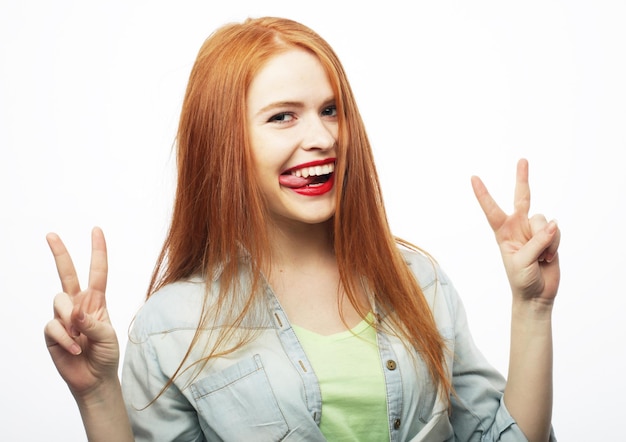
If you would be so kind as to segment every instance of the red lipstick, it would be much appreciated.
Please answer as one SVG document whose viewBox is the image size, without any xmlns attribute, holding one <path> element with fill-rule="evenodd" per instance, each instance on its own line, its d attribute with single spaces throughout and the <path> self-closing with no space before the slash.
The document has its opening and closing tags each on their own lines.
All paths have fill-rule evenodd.
<svg viewBox="0 0 626 442">
<path fill-rule="evenodd" d="M 282 174 L 290 173 L 291 171 L 304 168 L 309 167 L 319 166 L 336 162 L 336 158 L 326 158 L 328 159 L 319 160 L 301 164 L 290 168 L 282 172 Z"/>
<path fill-rule="evenodd" d="M 307 186 L 290 189 L 301 195 L 308 196 L 318 196 L 322 195 L 331 191 L 334 185 L 334 173 L 332 173 L 327 181 L 319 185 L 311 186 Z"/>
</svg>

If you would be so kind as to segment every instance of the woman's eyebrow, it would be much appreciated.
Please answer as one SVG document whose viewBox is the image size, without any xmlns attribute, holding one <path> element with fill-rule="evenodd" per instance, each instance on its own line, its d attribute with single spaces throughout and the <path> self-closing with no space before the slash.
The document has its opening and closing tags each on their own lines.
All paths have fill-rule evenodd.
<svg viewBox="0 0 626 442">
<path fill-rule="evenodd" d="M 260 109 L 257 113 L 257 115 L 265 113 L 275 109 L 287 107 L 294 108 L 304 108 L 304 104 L 301 102 L 293 101 L 277 101 L 279 102 L 274 102 L 267 105 Z"/>
</svg>

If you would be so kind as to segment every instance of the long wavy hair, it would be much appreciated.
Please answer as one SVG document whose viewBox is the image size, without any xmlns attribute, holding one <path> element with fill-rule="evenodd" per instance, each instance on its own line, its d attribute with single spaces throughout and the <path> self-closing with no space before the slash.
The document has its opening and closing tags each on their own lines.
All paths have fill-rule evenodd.
<svg viewBox="0 0 626 442">
<path fill-rule="evenodd" d="M 451 386 L 445 366 L 445 342 L 438 332 L 433 316 L 419 285 L 400 253 L 398 245 L 413 246 L 391 235 L 370 144 L 350 86 L 341 63 L 330 45 L 312 30 L 301 24 L 287 19 L 266 17 L 227 25 L 214 32 L 202 45 L 191 72 L 182 108 L 177 137 L 177 186 L 171 224 L 153 273 L 148 292 L 148 297 L 167 284 L 202 273 L 210 284 L 210 275 L 219 275 L 220 291 L 215 302 L 217 311 L 231 315 L 227 327 L 220 327 L 221 336 L 214 348 L 208 350 L 205 360 L 233 351 L 251 338 L 240 338 L 234 346 L 220 347 L 220 343 L 230 342 L 257 298 L 263 269 L 270 259 L 270 246 L 267 229 L 267 209 L 254 177 L 246 121 L 246 95 L 253 78 L 270 58 L 293 48 L 305 49 L 317 57 L 327 74 L 335 96 L 339 131 L 335 173 L 336 209 L 330 228 L 342 285 L 350 302 L 365 317 L 355 295 L 363 283 L 371 292 L 378 312 L 392 319 L 395 331 L 421 356 L 441 394 L 449 398 Z M 249 258 L 252 286 L 239 287 L 240 257 L 242 248 Z M 198 342 L 203 329 L 209 329 L 215 317 L 204 311 L 187 355 Z M 245 302 L 231 312 L 232 293 L 244 289 Z"/>
</svg>

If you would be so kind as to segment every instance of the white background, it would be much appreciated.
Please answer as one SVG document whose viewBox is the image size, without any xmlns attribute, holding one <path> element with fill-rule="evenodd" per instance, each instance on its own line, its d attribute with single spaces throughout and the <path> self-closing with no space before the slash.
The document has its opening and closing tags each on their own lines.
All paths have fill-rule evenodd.
<svg viewBox="0 0 626 442">
<path fill-rule="evenodd" d="M 142 303 L 148 280 L 167 225 L 173 189 L 173 145 L 180 104 L 190 69 L 201 43 L 217 26 L 249 16 L 274 15 L 291 17 L 312 27 L 332 44 L 345 64 L 373 144 L 393 231 L 432 252 L 452 278 L 466 304 L 475 339 L 496 367 L 507 372 L 510 295 L 495 242 L 470 189 L 470 175 L 480 175 L 505 210 L 511 210 L 515 165 L 520 156 L 530 159 L 533 209 L 559 221 L 564 236 L 561 247 L 562 283 L 554 314 L 555 350 L 555 386 L 554 425 L 562 441 L 616 440 L 623 425 L 625 309 L 625 176 L 623 162 L 626 140 L 626 7 L 623 1 L 447 1 L 427 2 L 319 0 L 307 2 L 219 1 L 0 1 L 0 314 L 2 401 L 0 439 L 10 441 L 85 440 L 74 401 L 52 365 L 43 341 L 42 329 L 52 314 L 52 297 L 60 288 L 44 237 L 49 230 L 60 233 L 86 280 L 91 226 L 103 226 L 110 250 L 109 307 L 123 345 L 132 316 Z"/>
</svg>

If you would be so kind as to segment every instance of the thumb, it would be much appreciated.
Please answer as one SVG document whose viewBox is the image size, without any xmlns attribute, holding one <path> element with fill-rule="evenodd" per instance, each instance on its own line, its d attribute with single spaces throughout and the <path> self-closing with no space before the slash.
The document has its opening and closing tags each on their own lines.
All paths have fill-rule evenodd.
<svg viewBox="0 0 626 442">
<path fill-rule="evenodd" d="M 99 342 L 107 341 L 111 339 L 111 328 L 108 323 L 96 320 L 93 316 L 80 309 L 76 309 L 72 315 L 72 323 L 75 329 L 92 341 Z"/>
<path fill-rule="evenodd" d="M 556 256 L 559 240 L 559 232 L 558 227 L 555 221 L 551 221 L 542 228 L 535 232 L 532 237 L 523 248 L 525 261 L 529 263 L 539 260 L 543 257 L 549 262 Z"/>
</svg>

